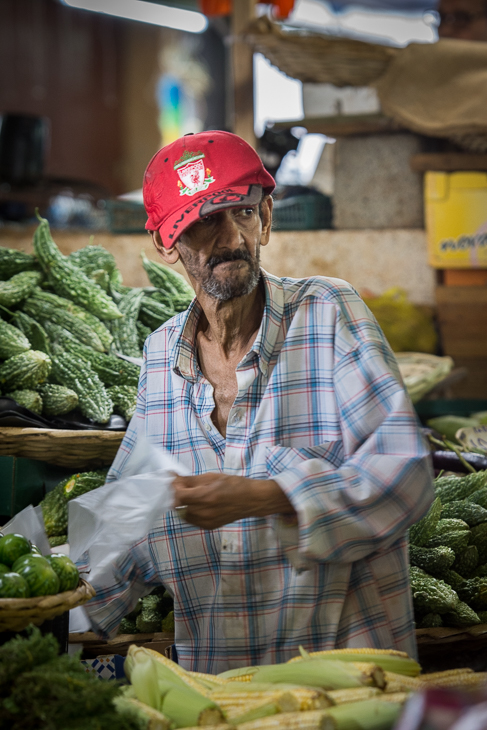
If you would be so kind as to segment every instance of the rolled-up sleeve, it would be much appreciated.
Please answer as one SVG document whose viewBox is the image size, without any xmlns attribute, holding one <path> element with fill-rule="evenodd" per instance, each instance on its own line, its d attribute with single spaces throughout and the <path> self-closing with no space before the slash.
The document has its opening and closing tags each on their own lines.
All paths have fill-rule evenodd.
<svg viewBox="0 0 487 730">
<path fill-rule="evenodd" d="M 336 360 L 334 372 L 334 388 L 341 428 L 341 463 L 337 466 L 336 460 L 321 458 L 299 459 L 273 477 L 289 498 L 297 514 L 297 524 L 294 528 L 282 522 L 279 529 L 291 550 L 293 542 L 300 558 L 306 561 L 354 562 L 392 545 L 425 513 L 433 499 L 432 469 L 428 448 L 422 436 L 416 415 L 403 385 L 393 356 L 376 325 L 371 320 L 371 332 L 376 328 L 377 336 L 359 341 Z M 344 325 L 339 314 L 337 324 L 337 337 L 341 336 Z M 333 452 L 329 444 L 323 444 L 323 453 Z"/>
</svg>

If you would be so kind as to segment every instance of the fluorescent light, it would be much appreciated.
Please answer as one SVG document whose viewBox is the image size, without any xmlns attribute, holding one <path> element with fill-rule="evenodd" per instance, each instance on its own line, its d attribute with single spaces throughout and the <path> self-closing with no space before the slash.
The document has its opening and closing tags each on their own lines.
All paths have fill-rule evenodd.
<svg viewBox="0 0 487 730">
<path fill-rule="evenodd" d="M 92 11 L 136 21 L 148 23 L 194 33 L 200 33 L 206 30 L 208 23 L 207 18 L 201 13 L 139 0 L 61 0 L 64 4 L 74 8 Z"/>
</svg>

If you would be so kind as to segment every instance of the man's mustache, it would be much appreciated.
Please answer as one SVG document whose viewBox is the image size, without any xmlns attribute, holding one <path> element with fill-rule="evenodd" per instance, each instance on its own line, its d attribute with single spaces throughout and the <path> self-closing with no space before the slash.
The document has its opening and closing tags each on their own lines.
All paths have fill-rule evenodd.
<svg viewBox="0 0 487 730">
<path fill-rule="evenodd" d="M 248 263 L 252 263 L 252 257 L 250 253 L 245 250 L 241 250 L 237 249 L 237 250 L 225 252 L 219 255 L 215 255 L 210 258 L 207 263 L 206 266 L 212 270 L 221 263 L 242 260 Z"/>
</svg>

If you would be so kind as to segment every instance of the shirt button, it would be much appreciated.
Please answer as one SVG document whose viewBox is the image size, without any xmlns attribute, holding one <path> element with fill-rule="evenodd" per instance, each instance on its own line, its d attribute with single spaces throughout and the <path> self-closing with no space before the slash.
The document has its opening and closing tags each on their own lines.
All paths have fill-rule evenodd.
<svg viewBox="0 0 487 730">
<path fill-rule="evenodd" d="M 239 423 L 241 421 L 242 417 L 242 412 L 240 409 L 236 409 L 233 414 L 232 417 L 232 424 L 235 425 Z"/>
<path fill-rule="evenodd" d="M 212 427 L 210 423 L 206 423 L 205 426 L 206 429 L 209 433 L 212 429 Z"/>
</svg>

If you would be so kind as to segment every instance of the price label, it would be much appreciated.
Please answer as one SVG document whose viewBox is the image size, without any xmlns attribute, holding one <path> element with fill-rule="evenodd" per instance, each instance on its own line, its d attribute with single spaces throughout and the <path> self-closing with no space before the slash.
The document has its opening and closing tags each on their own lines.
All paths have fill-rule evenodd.
<svg viewBox="0 0 487 730">
<path fill-rule="evenodd" d="M 455 437 L 461 444 L 470 449 L 473 449 L 485 452 L 487 455 L 487 425 L 480 425 L 478 426 L 462 428 L 457 431 Z"/>
</svg>

